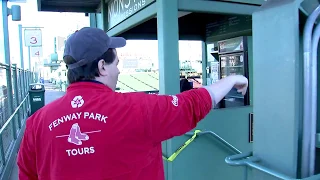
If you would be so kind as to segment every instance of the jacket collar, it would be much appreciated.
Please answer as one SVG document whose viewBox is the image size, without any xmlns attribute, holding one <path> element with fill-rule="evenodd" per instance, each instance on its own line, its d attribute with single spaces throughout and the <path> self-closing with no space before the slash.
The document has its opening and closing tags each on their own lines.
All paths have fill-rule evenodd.
<svg viewBox="0 0 320 180">
<path fill-rule="evenodd" d="M 85 80 L 87 81 L 82 81 L 73 83 L 68 86 L 67 91 L 67 92 L 71 91 L 87 89 L 104 89 L 105 91 L 112 92 L 113 90 L 107 86 L 98 81 L 92 80 Z"/>
</svg>

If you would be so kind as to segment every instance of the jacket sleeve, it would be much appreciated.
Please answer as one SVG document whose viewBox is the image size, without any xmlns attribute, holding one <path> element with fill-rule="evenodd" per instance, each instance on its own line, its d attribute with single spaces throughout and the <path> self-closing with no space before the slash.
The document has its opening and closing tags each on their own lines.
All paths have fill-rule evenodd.
<svg viewBox="0 0 320 180">
<path fill-rule="evenodd" d="M 32 131 L 32 117 L 30 117 L 26 122 L 26 127 L 25 131 L 20 147 L 18 155 L 17 162 L 19 170 L 19 180 L 36 180 L 38 179 L 36 167 L 36 159 L 35 152 L 34 139 Z"/>
<path fill-rule="evenodd" d="M 146 119 L 146 131 L 151 138 L 156 142 L 160 142 L 172 138 L 172 137 L 181 135 L 191 130 L 196 127 L 197 123 L 205 117 L 209 113 L 213 106 L 212 100 L 210 95 L 208 91 L 204 88 L 200 88 L 183 92 L 177 95 L 170 96 L 168 95 L 145 95 L 142 99 L 142 110 L 144 118 L 142 119 Z"/>
</svg>

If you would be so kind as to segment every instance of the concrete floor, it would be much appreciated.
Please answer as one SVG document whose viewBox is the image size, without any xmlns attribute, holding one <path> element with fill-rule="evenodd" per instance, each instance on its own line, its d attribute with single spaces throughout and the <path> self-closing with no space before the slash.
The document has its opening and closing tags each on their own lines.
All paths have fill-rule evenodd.
<svg viewBox="0 0 320 180">
<path fill-rule="evenodd" d="M 50 84 L 46 84 L 46 89 L 47 89 L 45 93 L 45 102 L 46 100 L 45 104 L 47 104 L 59 98 L 64 95 L 64 92 L 52 90 L 49 89 L 51 89 L 51 85 Z M 20 179 L 18 177 L 18 167 L 16 163 L 15 164 L 12 170 L 9 180 L 16 180 Z"/>
</svg>

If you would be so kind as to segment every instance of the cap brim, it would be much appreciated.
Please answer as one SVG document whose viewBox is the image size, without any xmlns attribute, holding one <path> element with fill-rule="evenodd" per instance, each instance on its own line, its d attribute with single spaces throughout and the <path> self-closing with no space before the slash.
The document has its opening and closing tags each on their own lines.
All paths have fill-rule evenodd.
<svg viewBox="0 0 320 180">
<path fill-rule="evenodd" d="M 124 38 L 120 37 L 110 37 L 110 44 L 109 48 L 120 48 L 125 46 L 126 44 L 126 40 Z"/>
</svg>

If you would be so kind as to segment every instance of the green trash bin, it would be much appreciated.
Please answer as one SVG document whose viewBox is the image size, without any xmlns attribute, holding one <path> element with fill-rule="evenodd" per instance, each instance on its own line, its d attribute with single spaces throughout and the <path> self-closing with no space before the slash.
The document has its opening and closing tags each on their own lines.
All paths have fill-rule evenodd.
<svg viewBox="0 0 320 180">
<path fill-rule="evenodd" d="M 45 89 L 44 84 L 39 83 L 29 84 L 29 91 L 30 109 L 30 115 L 34 114 L 38 109 L 42 108 L 45 104 Z"/>
</svg>

